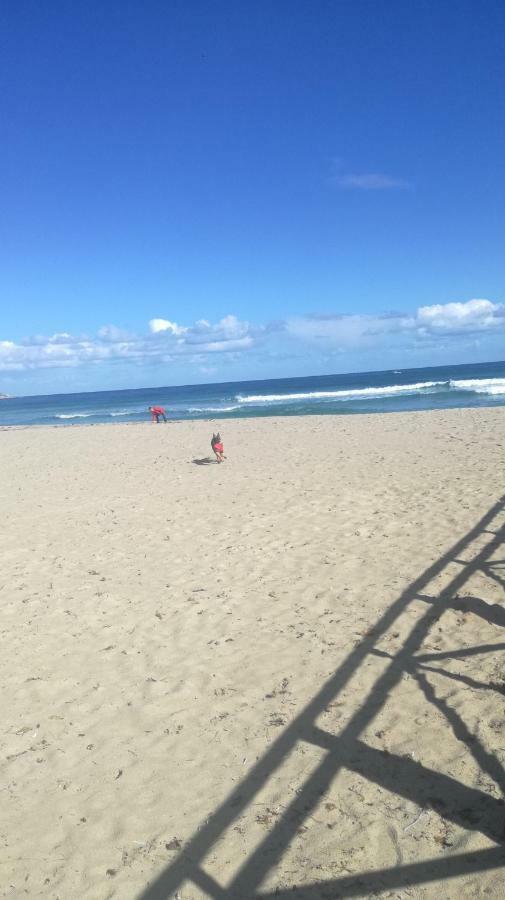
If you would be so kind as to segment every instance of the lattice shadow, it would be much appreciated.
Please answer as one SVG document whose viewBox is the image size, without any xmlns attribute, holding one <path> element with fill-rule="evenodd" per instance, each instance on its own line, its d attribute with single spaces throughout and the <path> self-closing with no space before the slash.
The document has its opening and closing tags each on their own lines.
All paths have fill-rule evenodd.
<svg viewBox="0 0 505 900">
<path fill-rule="evenodd" d="M 497 568 L 501 563 L 490 559 L 503 543 L 505 528 L 494 522 L 504 509 L 504 498 L 500 499 L 467 535 L 458 542 L 404 591 L 296 718 L 275 741 L 226 800 L 197 831 L 178 856 L 142 894 L 142 900 L 163 900 L 173 896 L 184 881 L 191 881 L 214 900 L 269 900 L 275 898 L 314 900 L 359 896 L 505 866 L 504 831 L 505 808 L 502 801 L 415 761 L 373 748 L 360 741 L 360 736 L 377 715 L 406 671 L 414 678 L 427 701 L 442 713 L 456 737 L 464 742 L 481 770 L 504 791 L 505 777 L 500 761 L 486 750 L 447 701 L 438 696 L 425 674 L 429 670 L 479 689 L 503 692 L 503 685 L 481 683 L 429 665 L 442 659 L 483 654 L 505 649 L 503 642 L 444 652 L 418 653 L 430 630 L 448 608 L 459 609 L 462 602 L 493 625 L 505 626 L 503 610 L 478 598 L 458 596 L 472 575 L 480 570 L 502 584 Z M 312 813 L 322 795 L 343 766 L 371 781 L 422 806 L 438 804 L 438 814 L 468 830 L 478 830 L 499 846 L 488 849 L 348 876 L 293 888 L 262 892 L 259 886 L 286 851 L 302 823 Z M 300 740 L 324 750 L 324 757 L 258 847 L 252 851 L 230 883 L 223 887 L 201 865 L 213 845 L 244 811 L 275 771 L 279 768 Z M 371 653 L 389 660 L 366 699 L 338 735 L 331 734 L 315 724 L 320 714 L 331 704 Z M 426 601 L 427 610 L 416 622 L 400 649 L 392 656 L 374 647 L 413 601 Z M 452 563 L 458 563 L 458 571 L 438 597 L 424 593 L 428 585 Z M 473 543 L 487 535 L 492 535 L 472 559 L 463 562 L 461 554 L 472 550 Z"/>
</svg>

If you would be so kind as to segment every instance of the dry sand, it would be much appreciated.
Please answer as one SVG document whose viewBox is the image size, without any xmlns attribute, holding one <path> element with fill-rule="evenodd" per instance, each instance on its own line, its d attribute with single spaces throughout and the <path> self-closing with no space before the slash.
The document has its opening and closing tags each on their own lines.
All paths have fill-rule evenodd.
<svg viewBox="0 0 505 900">
<path fill-rule="evenodd" d="M 228 460 L 223 464 L 194 464 L 208 453 L 213 423 L 16 429 L 0 432 L 3 531 L 1 549 L 1 691 L 0 880 L 4 897 L 91 898 L 321 898 L 382 896 L 404 898 L 505 897 L 504 866 L 505 646 L 504 563 L 499 530 L 505 523 L 502 506 L 505 408 L 371 416 L 233 420 L 222 428 Z"/>
</svg>

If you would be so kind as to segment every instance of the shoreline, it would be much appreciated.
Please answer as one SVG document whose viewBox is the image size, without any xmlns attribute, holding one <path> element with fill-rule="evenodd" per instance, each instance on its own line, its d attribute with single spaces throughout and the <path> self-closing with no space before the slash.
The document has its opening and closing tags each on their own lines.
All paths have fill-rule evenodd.
<svg viewBox="0 0 505 900">
<path fill-rule="evenodd" d="M 164 425 L 214 424 L 218 422 L 224 423 L 257 422 L 274 420 L 281 422 L 287 420 L 304 421 L 334 419 L 340 420 L 361 419 L 395 416 L 414 416 L 481 413 L 488 414 L 495 410 L 505 410 L 505 401 L 501 403 L 497 402 L 485 406 L 451 407 L 434 408 L 414 410 L 383 410 L 360 412 L 339 413 L 331 412 L 322 414 L 321 412 L 307 413 L 280 414 L 273 412 L 269 414 L 214 417 L 204 418 L 200 417 L 173 419 L 168 412 L 166 423 L 159 423 L 160 427 Z M 0 423 L 0 431 L 29 430 L 34 429 L 51 431 L 55 429 L 84 429 L 100 427 L 112 428 L 121 427 L 141 427 L 154 425 L 147 417 L 146 420 L 130 422 L 117 421 L 111 422 L 66 422 L 50 424 L 44 423 L 6 425 Z"/>
</svg>

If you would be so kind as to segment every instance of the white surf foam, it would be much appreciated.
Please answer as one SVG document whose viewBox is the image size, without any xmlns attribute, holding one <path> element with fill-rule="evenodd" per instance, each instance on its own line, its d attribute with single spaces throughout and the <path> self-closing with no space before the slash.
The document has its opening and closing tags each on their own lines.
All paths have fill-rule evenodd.
<svg viewBox="0 0 505 900">
<path fill-rule="evenodd" d="M 489 379 L 473 379 L 451 380 L 450 384 L 452 388 L 486 394 L 493 395 L 505 395 L 505 379 L 497 378 L 491 378 Z"/>
<path fill-rule="evenodd" d="M 357 398 L 370 398 L 392 396 L 399 394 L 416 393 L 443 385 L 447 382 L 424 382 L 405 385 L 395 385 L 382 387 L 331 391 L 321 391 L 285 394 L 259 395 L 237 395 L 236 398 L 240 404 L 251 403 L 275 403 L 300 400 L 319 400 L 336 399 L 343 400 Z"/>
<path fill-rule="evenodd" d="M 59 414 L 55 416 L 55 418 L 62 419 L 84 418 L 93 416 L 95 414 L 91 413 L 77 413 L 75 414 Z"/>
<path fill-rule="evenodd" d="M 226 412 L 233 411 L 240 408 L 239 405 L 231 405 L 233 406 L 219 407 L 194 407 L 188 408 L 188 412 L 193 413 L 203 413 L 214 412 L 221 413 Z"/>
</svg>

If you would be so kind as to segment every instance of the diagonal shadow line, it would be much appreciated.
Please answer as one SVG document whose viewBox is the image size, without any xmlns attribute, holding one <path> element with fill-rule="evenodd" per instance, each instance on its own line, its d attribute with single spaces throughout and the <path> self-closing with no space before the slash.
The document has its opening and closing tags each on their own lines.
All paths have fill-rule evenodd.
<svg viewBox="0 0 505 900">
<path fill-rule="evenodd" d="M 469 612 L 482 618 L 491 624 L 505 627 L 505 608 L 497 604 L 488 603 L 480 598 L 472 596 L 465 596 L 463 597 L 455 597 L 453 601 L 447 603 L 447 607 L 465 613 Z M 429 595 L 419 593 L 418 598 L 427 603 L 433 603 L 436 599 Z"/>
<path fill-rule="evenodd" d="M 328 751 L 332 755 L 338 754 L 341 766 L 358 774 L 389 791 L 403 797 L 421 807 L 431 806 L 442 817 L 465 829 L 479 831 L 497 843 L 503 843 L 505 807 L 503 800 L 494 798 L 478 789 L 463 784 L 450 776 L 427 767 L 412 758 L 399 756 L 370 746 L 360 740 L 344 747 L 340 737 L 314 727 L 311 742 Z"/>
<path fill-rule="evenodd" d="M 495 682 L 491 682 L 487 683 L 478 681 L 470 677 L 460 673 L 455 673 L 442 669 L 420 663 L 418 668 L 425 672 L 430 672 L 464 684 L 472 689 L 483 690 L 489 690 L 505 695 L 505 684 L 499 684 Z"/>
<path fill-rule="evenodd" d="M 346 685 L 374 646 L 379 637 L 385 633 L 419 593 L 480 535 L 504 508 L 503 496 L 462 539 L 458 541 L 440 559 L 425 570 L 388 608 L 370 634 L 357 645 L 304 709 L 272 744 L 243 780 L 191 838 L 177 858 L 142 893 L 141 900 L 166 900 L 191 874 L 221 835 L 244 810 L 256 794 L 282 763 L 317 717 Z M 292 820 L 288 828 L 287 815 L 281 820 L 282 838 L 277 826 L 268 838 L 264 840 L 240 870 L 228 892 L 229 897 L 249 897 L 289 844 L 297 827 L 293 822 L 305 817 L 302 805 L 295 802 L 289 812 Z M 442 607 L 436 614 L 431 608 L 414 629 L 406 643 L 404 653 L 398 655 L 379 682 L 377 690 L 368 698 L 365 714 L 362 708 L 354 718 L 352 729 L 348 728 L 347 737 L 356 737 L 383 704 L 388 693 L 402 675 L 401 662 L 419 647 L 434 621 L 444 611 Z M 463 566 L 449 585 L 453 592 L 461 588 L 472 572 L 500 546 L 504 528 L 502 527 L 476 558 Z M 328 783 L 336 773 L 332 760 L 333 773 L 325 772 Z M 322 765 L 328 767 L 328 757 Z M 376 693 L 381 699 L 374 700 Z"/>
<path fill-rule="evenodd" d="M 502 867 L 505 863 L 505 853 L 501 846 L 452 856 L 432 859 L 387 869 L 366 871 L 358 874 L 286 889 L 278 888 L 271 892 L 261 892 L 251 896 L 248 900 L 316 900 L 371 896 L 387 890 L 438 881 L 491 870 Z"/>
<path fill-rule="evenodd" d="M 207 894 L 217 900 L 224 900 L 227 896 L 226 889 L 219 884 L 206 872 L 201 868 L 198 867 L 192 871 L 192 881 Z"/>
<path fill-rule="evenodd" d="M 440 675 L 447 678 L 464 684 L 473 689 L 484 690 L 492 690 L 505 695 L 505 685 L 492 682 L 488 683 L 480 682 L 470 677 L 460 673 L 456 673 L 443 669 L 427 665 L 423 662 L 419 662 L 420 656 L 414 656 L 409 670 L 411 673 L 418 669 Z M 377 649 L 373 649 L 370 654 L 383 658 L 394 659 L 393 654 Z"/>
<path fill-rule="evenodd" d="M 505 579 L 492 570 L 492 567 L 482 567 L 482 570 L 485 575 L 498 583 L 501 587 L 505 587 Z"/>
<path fill-rule="evenodd" d="M 457 712 L 442 698 L 437 696 L 434 689 L 424 674 L 420 671 L 413 671 L 412 675 L 416 679 L 428 702 L 434 705 L 444 716 L 451 726 L 455 737 L 466 745 L 477 764 L 495 783 L 501 789 L 502 793 L 505 792 L 505 773 L 503 767 L 495 756 L 489 753 L 480 742 L 476 735 L 472 734 Z M 501 835 L 503 840 L 504 834 L 502 821 Z M 502 819 L 505 811 L 502 809 Z"/>
<path fill-rule="evenodd" d="M 286 808 L 283 816 L 250 855 L 228 887 L 232 897 L 245 897 L 250 895 L 287 849 L 304 819 L 311 813 L 338 773 L 342 765 L 341 760 L 327 756 L 306 781 L 293 800 Z M 446 599 L 460 589 L 474 571 L 478 570 L 482 564 L 502 542 L 495 538 L 488 543 L 465 568 L 461 568 L 441 594 L 439 599 L 415 624 L 401 649 L 391 661 L 387 669 L 377 680 L 365 701 L 340 733 L 343 742 L 356 740 L 383 707 L 393 689 L 397 685 L 415 653 L 426 638 L 432 626 L 444 613 Z M 410 602 L 411 588 L 407 593 Z"/>
<path fill-rule="evenodd" d="M 482 771 L 486 772 L 504 794 L 505 790 L 505 773 L 503 767 L 495 756 L 486 750 L 476 736 L 470 731 L 465 723 L 454 709 L 447 703 L 445 699 L 437 696 L 433 687 L 425 676 L 423 671 L 429 671 L 469 684 L 473 687 L 486 688 L 491 686 L 481 684 L 463 675 L 458 675 L 420 664 L 416 668 L 416 661 L 419 657 L 414 657 L 409 668 L 411 675 L 416 679 L 428 702 L 436 707 L 444 716 L 449 723 L 456 738 L 464 743 Z M 505 689 L 499 685 L 493 688 L 503 694 Z M 504 833 L 502 827 L 501 834 L 503 839 Z"/>
<path fill-rule="evenodd" d="M 464 648 L 448 651 L 438 651 L 416 655 L 414 659 L 418 662 L 435 661 L 442 659 L 453 659 L 496 652 L 505 649 L 505 642 L 499 642 L 501 643 L 481 645 L 468 648 Z M 373 651 L 375 655 L 383 655 L 383 651 Z"/>
</svg>

